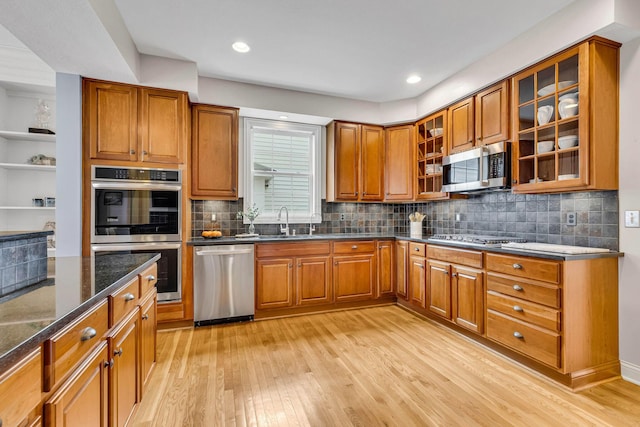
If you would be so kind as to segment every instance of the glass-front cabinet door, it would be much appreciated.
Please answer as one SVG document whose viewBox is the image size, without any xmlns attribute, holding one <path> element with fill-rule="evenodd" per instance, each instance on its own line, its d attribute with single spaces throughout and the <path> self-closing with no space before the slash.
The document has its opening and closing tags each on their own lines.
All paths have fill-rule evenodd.
<svg viewBox="0 0 640 427">
<path fill-rule="evenodd" d="M 443 158 L 447 153 L 446 110 L 421 120 L 416 125 L 416 142 L 417 146 L 416 155 L 416 199 L 419 200 L 448 198 L 448 193 L 442 192 L 442 164 Z"/>
<path fill-rule="evenodd" d="M 617 148 L 618 144 L 617 115 L 618 84 L 617 77 L 618 58 L 617 47 L 602 43 L 602 39 L 594 38 L 555 56 L 513 77 L 514 99 L 514 167 L 513 184 L 514 192 L 549 192 L 576 189 L 617 189 Z"/>
</svg>

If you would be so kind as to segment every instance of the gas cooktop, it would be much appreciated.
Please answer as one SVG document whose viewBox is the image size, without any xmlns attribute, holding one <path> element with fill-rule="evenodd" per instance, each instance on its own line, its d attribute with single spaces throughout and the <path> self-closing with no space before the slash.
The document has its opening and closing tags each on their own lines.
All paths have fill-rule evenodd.
<svg viewBox="0 0 640 427">
<path fill-rule="evenodd" d="M 428 241 L 438 242 L 442 242 L 465 245 L 470 245 L 484 247 L 498 247 L 502 244 L 511 242 L 522 243 L 526 242 L 526 239 L 509 236 L 493 236 L 483 235 L 461 234 L 435 234 L 429 238 Z"/>
</svg>

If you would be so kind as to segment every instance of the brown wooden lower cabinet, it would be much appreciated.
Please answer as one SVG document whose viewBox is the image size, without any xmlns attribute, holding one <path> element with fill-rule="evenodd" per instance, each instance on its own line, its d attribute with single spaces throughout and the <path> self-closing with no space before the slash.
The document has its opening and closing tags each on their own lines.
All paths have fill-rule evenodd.
<svg viewBox="0 0 640 427">
<path fill-rule="evenodd" d="M 422 256 L 411 255 L 409 262 L 409 302 L 414 305 L 424 308 L 425 306 L 425 287 L 427 278 L 426 273 L 426 259 Z"/>
<path fill-rule="evenodd" d="M 110 356 L 113 358 L 114 362 L 109 371 L 110 425 L 114 427 L 120 427 L 125 426 L 139 401 L 139 376 L 138 372 L 139 362 L 139 341 L 138 337 L 139 331 L 139 309 L 135 308 L 109 335 L 108 339 Z"/>
<path fill-rule="evenodd" d="M 140 304 L 140 399 L 143 396 L 151 373 L 156 361 L 156 345 L 157 323 L 157 292 L 153 286 L 150 292 Z"/>
<path fill-rule="evenodd" d="M 28 414 L 41 402 L 42 382 L 42 360 L 41 349 L 39 348 L 27 356 L 14 367 L 0 374 L 0 426 L 6 426 L 23 425 L 27 420 Z"/>
<path fill-rule="evenodd" d="M 397 298 L 407 299 L 408 295 L 408 246 L 408 242 L 400 240 L 395 243 L 395 255 L 396 291 Z"/>
<path fill-rule="evenodd" d="M 438 261 L 429 260 L 427 263 L 427 307 L 429 311 L 448 320 L 451 320 L 451 291 L 450 268 L 450 264 Z"/>
<path fill-rule="evenodd" d="M 295 301 L 294 296 L 293 275 L 294 257 L 288 258 L 266 259 L 256 259 L 256 309 L 260 310 L 285 308 L 293 306 Z"/>
<path fill-rule="evenodd" d="M 356 255 L 334 256 L 333 261 L 333 285 L 336 295 L 336 302 L 363 300 L 373 299 L 376 273 L 375 269 L 374 254 L 368 255 Z"/>
<path fill-rule="evenodd" d="M 484 317 L 484 299 L 483 272 L 469 268 L 455 265 L 451 267 L 452 293 L 452 320 L 460 326 L 477 333 L 483 333 Z"/>
<path fill-rule="evenodd" d="M 46 426 L 51 427 L 84 427 L 89 426 L 106 427 L 108 423 L 108 394 L 109 380 L 108 369 L 110 358 L 108 354 L 107 341 L 102 341 L 74 372 L 71 377 L 44 403 L 44 415 Z"/>
<path fill-rule="evenodd" d="M 333 295 L 331 287 L 331 261 L 329 257 L 323 256 L 311 256 L 307 257 L 300 257 L 295 260 L 296 297 L 297 305 L 301 306 L 321 304 L 325 304 L 333 302 Z"/>
<path fill-rule="evenodd" d="M 394 255 L 395 251 L 395 246 L 393 241 L 376 241 L 377 255 L 377 281 L 376 297 L 391 296 L 395 293 L 395 259 Z"/>
</svg>

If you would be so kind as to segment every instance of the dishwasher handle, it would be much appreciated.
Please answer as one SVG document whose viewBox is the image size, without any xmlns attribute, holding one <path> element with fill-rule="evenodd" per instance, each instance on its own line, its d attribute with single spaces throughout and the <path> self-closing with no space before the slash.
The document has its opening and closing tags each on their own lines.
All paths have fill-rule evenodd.
<svg viewBox="0 0 640 427">
<path fill-rule="evenodd" d="M 245 249 L 225 250 L 206 250 L 196 251 L 196 255 L 200 256 L 213 255 L 217 255 L 222 256 L 226 255 L 247 254 L 253 254 L 253 248 L 249 249 Z"/>
</svg>

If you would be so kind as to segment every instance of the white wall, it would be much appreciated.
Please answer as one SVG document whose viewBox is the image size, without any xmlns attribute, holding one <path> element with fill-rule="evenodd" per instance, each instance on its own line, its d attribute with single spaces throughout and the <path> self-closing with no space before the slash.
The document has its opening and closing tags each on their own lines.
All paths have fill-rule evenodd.
<svg viewBox="0 0 640 427">
<path fill-rule="evenodd" d="M 56 76 L 56 86 L 57 94 L 56 99 L 57 115 L 56 126 L 57 130 L 56 147 L 57 159 L 56 178 L 57 184 L 56 217 L 56 257 L 81 255 L 82 205 L 82 143 L 81 76 L 59 73 Z"/>
<path fill-rule="evenodd" d="M 620 226 L 620 250 L 625 254 L 620 263 L 619 277 L 620 307 L 619 323 L 620 327 L 620 356 L 623 363 L 623 376 L 640 384 L 640 303 L 640 271 L 640 228 L 624 228 L 624 210 L 640 210 L 640 172 L 638 168 L 640 157 L 640 134 L 638 127 L 640 112 L 638 101 L 640 97 L 640 37 L 631 42 L 624 44 L 621 49 L 620 92 L 620 185 L 619 192 Z"/>
</svg>

